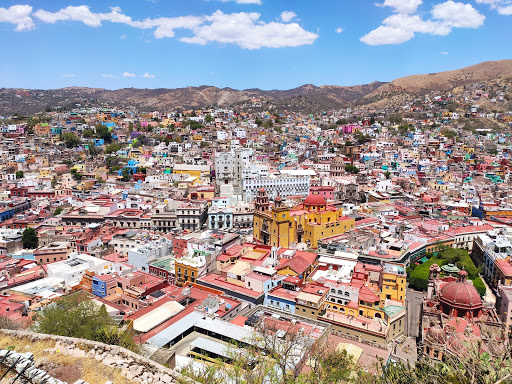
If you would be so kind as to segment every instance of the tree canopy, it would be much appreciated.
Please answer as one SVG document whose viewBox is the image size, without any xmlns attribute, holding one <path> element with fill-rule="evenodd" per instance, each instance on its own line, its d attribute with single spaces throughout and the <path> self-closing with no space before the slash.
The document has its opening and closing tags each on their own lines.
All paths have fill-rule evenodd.
<svg viewBox="0 0 512 384">
<path fill-rule="evenodd" d="M 129 349 L 136 350 L 136 345 L 132 336 L 127 332 L 120 330 L 113 324 L 112 320 L 108 314 L 105 305 L 99 306 L 96 302 L 89 300 L 84 293 L 77 293 L 66 296 L 47 305 L 38 315 L 37 321 L 33 327 L 36 332 L 71 337 L 81 338 L 121 346 Z"/>
<path fill-rule="evenodd" d="M 33 228 L 29 227 L 24 230 L 22 236 L 22 243 L 24 248 L 30 249 L 34 249 L 38 247 L 38 239 L 36 230 Z"/>
<path fill-rule="evenodd" d="M 61 140 L 64 141 L 65 144 L 67 148 L 71 148 L 76 147 L 79 143 L 80 145 L 80 138 L 73 133 L 71 132 L 66 132 L 61 135 Z"/>
</svg>

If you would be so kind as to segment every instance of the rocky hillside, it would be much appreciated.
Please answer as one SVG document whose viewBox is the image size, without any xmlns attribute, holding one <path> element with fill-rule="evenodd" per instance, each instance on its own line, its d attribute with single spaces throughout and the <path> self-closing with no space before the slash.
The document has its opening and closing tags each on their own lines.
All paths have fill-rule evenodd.
<svg viewBox="0 0 512 384">
<path fill-rule="evenodd" d="M 512 78 L 512 60 L 502 60 L 485 62 L 457 70 L 435 73 L 407 76 L 382 85 L 378 88 L 364 96 L 357 104 L 375 108 L 383 108 L 386 106 L 400 105 L 415 96 L 419 96 L 435 92 L 451 91 L 466 85 L 495 80 L 499 79 Z"/>
<path fill-rule="evenodd" d="M 79 87 L 73 87 L 51 90 L 0 89 L 0 114 L 10 114 L 14 113 L 33 114 L 54 107 L 62 106 L 70 108 L 77 104 L 84 106 L 93 106 L 110 105 L 126 107 L 131 106 L 148 111 L 155 110 L 164 111 L 181 108 L 212 106 L 224 106 L 241 104 L 255 98 L 271 102 L 281 109 L 309 111 L 344 107 L 350 105 L 366 105 L 370 108 L 382 108 L 399 104 L 405 102 L 411 97 L 435 91 L 445 91 L 468 84 L 512 76 L 512 59 L 490 62 L 485 62 L 458 70 L 420 75 L 409 76 L 397 79 L 389 83 L 375 82 L 369 84 L 352 86 L 323 86 L 319 87 L 309 84 L 288 90 L 268 90 L 254 89 L 238 90 L 230 88 L 220 88 L 209 86 L 191 87 L 175 89 L 141 89 L 129 88 L 113 90 Z"/>
</svg>

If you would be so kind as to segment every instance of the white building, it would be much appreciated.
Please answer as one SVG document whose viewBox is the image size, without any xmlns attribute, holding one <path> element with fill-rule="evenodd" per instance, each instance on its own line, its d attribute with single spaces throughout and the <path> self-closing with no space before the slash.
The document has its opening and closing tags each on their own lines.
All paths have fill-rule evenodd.
<svg viewBox="0 0 512 384">
<path fill-rule="evenodd" d="M 49 277 L 57 278 L 62 280 L 67 288 L 78 285 L 82 276 L 86 270 L 92 271 L 96 273 L 103 273 L 111 266 L 111 262 L 85 254 L 71 253 L 68 259 L 53 263 L 47 264 L 48 276 Z"/>
<path fill-rule="evenodd" d="M 215 152 L 215 161 L 216 183 L 217 185 L 226 184 L 231 184 L 240 185 L 242 178 L 242 169 L 249 166 L 251 159 L 251 151 L 249 150 L 236 149 L 236 150 L 228 152 Z"/>
<path fill-rule="evenodd" d="M 242 184 L 244 197 L 244 202 L 252 202 L 255 198 L 260 188 L 264 188 L 268 197 L 272 199 L 276 197 L 278 193 L 282 198 L 286 198 L 290 196 L 306 196 L 309 194 L 310 186 L 310 176 L 275 176 L 271 175 L 271 176 L 264 178 L 259 177 L 251 179 L 244 179 Z"/>
<path fill-rule="evenodd" d="M 247 132 L 245 129 L 237 127 L 237 128 L 234 129 L 233 134 L 237 139 L 242 139 L 246 138 L 247 134 Z"/>
<path fill-rule="evenodd" d="M 266 178 L 269 174 L 269 169 L 268 165 L 260 164 L 256 164 L 250 163 L 249 165 L 245 166 L 242 170 L 242 179 L 250 179 L 258 177 Z"/>
<path fill-rule="evenodd" d="M 165 257 L 171 255 L 172 245 L 172 241 L 164 237 L 163 237 L 158 240 L 145 244 L 137 248 L 128 250 L 128 263 L 131 265 L 144 272 L 149 272 L 149 262 L 153 261 L 153 260 Z"/>
</svg>

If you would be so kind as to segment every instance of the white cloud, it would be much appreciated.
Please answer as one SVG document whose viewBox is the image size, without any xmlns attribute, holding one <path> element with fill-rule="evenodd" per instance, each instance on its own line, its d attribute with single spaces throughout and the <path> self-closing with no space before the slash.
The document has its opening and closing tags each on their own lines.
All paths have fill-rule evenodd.
<svg viewBox="0 0 512 384">
<path fill-rule="evenodd" d="M 66 77 L 71 78 L 75 77 L 75 74 L 64 74 L 63 77 Z"/>
<path fill-rule="evenodd" d="M 135 77 L 135 74 L 127 72 L 124 72 L 122 75 L 122 76 L 127 77 Z"/>
<path fill-rule="evenodd" d="M 117 77 L 112 74 L 101 74 L 101 77 L 106 78 L 114 78 Z"/>
<path fill-rule="evenodd" d="M 508 6 L 501 7 L 503 6 L 498 7 L 498 13 L 502 14 L 503 15 L 512 15 L 512 5 L 508 5 Z"/>
<path fill-rule="evenodd" d="M 339 34 L 343 32 L 343 28 L 339 27 L 335 29 L 335 32 Z"/>
<path fill-rule="evenodd" d="M 296 23 L 285 24 L 276 22 L 265 23 L 260 20 L 260 13 L 247 13 L 243 12 L 239 13 L 225 14 L 220 11 L 216 11 L 213 15 L 205 17 L 206 22 L 202 25 L 193 29 L 194 36 L 181 38 L 180 40 L 187 43 L 204 45 L 210 42 L 217 42 L 227 44 L 235 44 L 243 48 L 250 49 L 257 49 L 265 47 L 273 48 L 286 47 L 294 47 L 302 45 L 311 44 L 317 39 L 318 35 L 314 33 L 306 31 Z"/>
<path fill-rule="evenodd" d="M 448 52 L 446 51 L 441 51 L 440 53 L 443 55 L 448 55 Z"/>
<path fill-rule="evenodd" d="M 201 25 L 203 21 L 203 17 L 193 16 L 179 16 L 181 17 L 168 18 L 164 17 L 155 19 L 147 19 L 140 23 L 140 28 L 151 28 L 156 27 L 154 34 L 156 38 L 174 37 L 175 35 L 174 29 L 191 29 Z"/>
<path fill-rule="evenodd" d="M 408 14 L 413 13 L 417 10 L 418 6 L 422 4 L 422 0 L 386 0 L 381 4 L 375 4 L 381 6 L 387 6 L 393 8 L 395 12 Z"/>
<path fill-rule="evenodd" d="M 153 74 L 146 73 L 141 77 L 146 78 L 155 78 L 155 75 Z"/>
<path fill-rule="evenodd" d="M 481 4 L 485 4 L 489 5 L 492 9 L 496 9 L 500 15 L 512 15 L 512 0 L 476 0 L 477 3 Z"/>
<path fill-rule="evenodd" d="M 361 37 L 360 41 L 370 45 L 400 44 L 409 40 L 414 37 L 414 32 L 399 28 L 392 27 L 386 26 L 381 26 L 376 29 Z"/>
<path fill-rule="evenodd" d="M 395 14 L 383 20 L 383 25 L 367 34 L 360 39 L 363 42 L 369 45 L 400 44 L 409 40 L 415 36 L 415 33 L 426 33 L 436 35 L 447 35 L 451 29 L 440 23 L 428 20 L 426 21 L 422 20 L 418 15 Z"/>
<path fill-rule="evenodd" d="M 469 4 L 457 3 L 451 0 L 445 2 L 434 6 L 431 12 L 433 20 L 423 20 L 419 15 L 407 13 L 412 7 L 407 8 L 404 12 L 399 12 L 390 16 L 383 21 L 382 25 L 363 36 L 360 40 L 368 45 L 401 44 L 413 38 L 416 33 L 422 33 L 440 36 L 445 36 L 449 34 L 453 28 L 477 28 L 484 24 L 485 17 Z"/>
<path fill-rule="evenodd" d="M 14 5 L 8 8 L 0 8 L 0 22 L 5 22 L 10 23 L 16 25 L 15 31 L 31 30 L 35 28 L 34 20 L 31 17 L 32 7 L 28 5 Z"/>
<path fill-rule="evenodd" d="M 126 36 L 128 35 L 124 34 L 120 36 L 120 39 L 125 39 L 128 37 Z"/>
<path fill-rule="evenodd" d="M 471 5 L 452 1 L 453 0 L 449 0 L 445 2 L 437 5 L 432 10 L 433 17 L 442 21 L 442 23 L 449 27 L 462 28 L 477 28 L 483 25 L 485 18 L 485 16 L 481 14 Z"/>
<path fill-rule="evenodd" d="M 257 49 L 265 47 L 294 47 L 302 45 L 311 44 L 318 38 L 318 34 L 307 31 L 298 24 L 289 22 L 298 16 L 293 12 L 287 10 L 280 15 L 282 22 L 265 22 L 260 19 L 261 14 L 244 12 L 227 14 L 217 11 L 211 15 L 194 16 L 189 15 L 174 17 L 163 17 L 138 21 L 122 13 L 120 7 L 111 7 L 109 13 L 94 13 L 88 6 L 82 5 L 80 6 L 68 6 L 56 12 L 50 12 L 40 9 L 33 14 L 40 20 L 49 23 L 55 23 L 61 21 L 77 21 L 92 27 L 100 27 L 104 21 L 125 24 L 138 29 L 154 29 L 154 36 L 158 39 L 175 37 L 176 29 L 184 29 L 190 31 L 189 35 L 181 38 L 180 41 L 191 44 L 199 44 L 204 45 L 210 42 L 216 42 L 224 44 L 234 44 L 247 49 Z M 261 0 L 235 0 L 241 4 L 260 4 Z M 122 39 L 127 36 L 123 34 Z"/>
<path fill-rule="evenodd" d="M 291 11 L 285 11 L 281 13 L 280 17 L 283 22 L 287 23 L 289 22 L 297 16 L 295 12 Z"/>
<path fill-rule="evenodd" d="M 140 25 L 139 22 L 135 22 L 128 16 L 121 13 L 121 9 L 118 7 L 111 7 L 111 13 L 97 13 L 91 12 L 89 7 L 84 5 L 80 6 L 69 6 L 56 12 L 50 12 L 43 10 L 39 10 L 34 13 L 35 16 L 41 20 L 48 23 L 54 23 L 58 21 L 65 21 L 67 20 L 78 21 L 92 27 L 97 27 L 101 26 L 103 21 L 108 21 L 116 23 L 122 23 L 136 27 Z"/>
</svg>

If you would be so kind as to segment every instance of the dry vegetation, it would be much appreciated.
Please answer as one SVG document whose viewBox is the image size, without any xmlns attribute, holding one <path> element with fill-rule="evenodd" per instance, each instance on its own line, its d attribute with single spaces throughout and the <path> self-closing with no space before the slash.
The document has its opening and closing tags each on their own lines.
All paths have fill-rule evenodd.
<svg viewBox="0 0 512 384">
<path fill-rule="evenodd" d="M 82 379 L 91 384 L 103 384 L 108 380 L 118 383 L 134 384 L 134 382 L 126 379 L 121 373 L 121 370 L 106 366 L 91 358 L 80 358 L 57 353 L 51 354 L 46 351 L 55 347 L 55 342 L 50 340 L 33 342 L 23 339 L 2 335 L 0 338 L 0 349 L 5 349 L 14 347 L 14 350 L 21 353 L 28 352 L 33 353 L 35 362 L 38 367 L 45 370 L 52 376 L 69 383 L 73 383 L 79 379 Z M 8 382 L 4 379 L 1 383 Z"/>
</svg>

